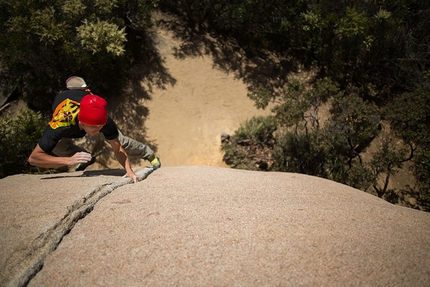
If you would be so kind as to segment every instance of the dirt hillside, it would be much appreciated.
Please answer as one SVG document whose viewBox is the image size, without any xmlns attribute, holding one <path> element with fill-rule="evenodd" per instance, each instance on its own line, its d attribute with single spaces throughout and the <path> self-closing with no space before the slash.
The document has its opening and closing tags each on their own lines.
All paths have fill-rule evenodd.
<svg viewBox="0 0 430 287">
<path fill-rule="evenodd" d="M 177 81 L 176 85 L 165 90 L 154 90 L 153 99 L 145 103 L 150 111 L 150 115 L 146 122 L 148 140 L 155 140 L 158 146 L 158 152 L 163 159 L 163 165 L 168 166 L 205 165 L 212 166 L 224 166 L 220 149 L 220 137 L 222 132 L 233 133 L 241 123 L 255 115 L 264 114 L 261 110 L 255 108 L 252 101 L 247 97 L 247 90 L 245 84 L 239 80 L 234 79 L 234 75 L 228 75 L 213 68 L 211 58 L 207 56 L 182 60 L 176 59 L 172 54 L 170 49 L 166 49 L 163 53 L 170 72 Z M 166 31 L 160 30 L 160 36 L 167 40 L 171 46 L 178 45 Z"/>
<path fill-rule="evenodd" d="M 212 57 L 203 53 L 194 57 L 175 57 L 175 51 L 183 44 L 172 32 L 165 28 L 156 27 L 153 36 L 161 59 L 174 84 L 165 86 L 161 88 L 154 87 L 148 88 L 148 84 L 143 80 L 141 84 L 149 95 L 148 99 L 140 99 L 140 104 L 148 110 L 148 115 L 145 119 L 143 129 L 145 133 L 145 140 L 155 145 L 163 166 L 190 166 L 194 165 L 227 167 L 222 160 L 222 154 L 220 150 L 221 136 L 223 132 L 231 134 L 245 121 L 256 115 L 267 115 L 269 111 L 258 110 L 254 106 L 254 102 L 247 97 L 248 90 L 246 84 L 232 73 L 229 74 L 215 67 Z M 113 160 L 107 165 L 111 168 L 119 167 L 117 163 Z M 99 169 L 101 166 L 94 165 L 91 169 Z M 141 162 L 133 165 L 148 164 L 149 163 Z"/>
</svg>

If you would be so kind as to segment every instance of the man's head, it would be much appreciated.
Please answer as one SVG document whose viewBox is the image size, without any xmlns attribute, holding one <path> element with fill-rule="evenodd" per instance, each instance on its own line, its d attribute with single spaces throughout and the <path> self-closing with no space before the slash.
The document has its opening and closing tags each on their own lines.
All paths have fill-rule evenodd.
<svg viewBox="0 0 430 287">
<path fill-rule="evenodd" d="M 108 116 L 107 113 L 107 101 L 97 95 L 89 94 L 82 98 L 80 105 L 80 110 L 78 115 L 78 119 L 80 123 L 84 125 L 84 130 L 91 136 L 98 134 L 101 128 L 106 124 Z"/>
<path fill-rule="evenodd" d="M 84 89 L 88 87 L 84 79 L 80 77 L 76 76 L 72 76 L 66 80 L 66 85 L 67 89 Z"/>
</svg>

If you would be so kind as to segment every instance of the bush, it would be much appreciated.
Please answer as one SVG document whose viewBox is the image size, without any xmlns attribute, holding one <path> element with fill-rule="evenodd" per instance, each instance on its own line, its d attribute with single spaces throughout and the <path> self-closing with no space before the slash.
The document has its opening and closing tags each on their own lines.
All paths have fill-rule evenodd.
<svg viewBox="0 0 430 287">
<path fill-rule="evenodd" d="M 313 175 L 320 175 L 324 163 L 324 159 L 323 155 L 316 145 L 313 145 L 314 140 L 314 136 L 311 134 L 300 133 L 302 134 L 296 134 L 292 132 L 286 132 L 286 133 L 278 136 L 276 140 L 276 145 L 273 153 L 275 161 L 274 168 L 275 171 L 291 172 L 295 172 Z"/>
<path fill-rule="evenodd" d="M 253 170 L 257 169 L 262 170 L 269 170 L 273 162 L 270 151 L 274 144 L 274 137 L 273 135 L 276 130 L 276 123 L 273 117 L 253 117 L 249 120 L 236 131 L 233 137 L 227 137 L 223 142 L 221 149 L 225 154 L 222 160 L 234 168 Z"/>
<path fill-rule="evenodd" d="M 37 113 L 29 109 L 23 109 L 17 116 L 7 115 L 0 116 L 0 178 L 15 174 L 33 172 L 38 170 L 28 164 L 27 159 L 38 142 L 46 125 L 40 113 Z"/>
</svg>

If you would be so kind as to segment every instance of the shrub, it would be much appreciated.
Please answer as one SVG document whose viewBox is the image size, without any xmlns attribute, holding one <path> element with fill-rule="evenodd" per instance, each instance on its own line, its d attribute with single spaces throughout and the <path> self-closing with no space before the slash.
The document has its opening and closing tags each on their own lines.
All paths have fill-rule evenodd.
<svg viewBox="0 0 430 287">
<path fill-rule="evenodd" d="M 1 115 L 0 120 L 0 178 L 19 173 L 28 173 L 38 170 L 28 164 L 27 159 L 38 142 L 46 125 L 40 113 L 37 113 L 29 109 L 23 109 L 18 115 L 14 116 L 10 115 Z"/>
<path fill-rule="evenodd" d="M 269 170 L 273 162 L 270 151 L 274 144 L 274 137 L 273 135 L 276 130 L 276 124 L 273 117 L 260 117 L 253 117 L 249 120 L 236 131 L 234 137 L 228 137 L 223 142 L 221 149 L 225 153 L 223 160 L 229 165 L 235 168 L 253 170 L 257 169 L 264 170 Z"/>
</svg>

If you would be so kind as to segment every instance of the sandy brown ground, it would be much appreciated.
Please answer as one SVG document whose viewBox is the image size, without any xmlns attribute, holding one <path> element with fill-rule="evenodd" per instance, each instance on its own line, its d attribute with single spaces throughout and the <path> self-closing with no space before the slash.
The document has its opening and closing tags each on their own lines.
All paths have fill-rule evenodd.
<svg viewBox="0 0 430 287">
<path fill-rule="evenodd" d="M 184 166 L 191 165 L 224 166 L 220 149 L 221 132 L 231 134 L 238 128 L 241 123 L 255 115 L 268 114 L 253 107 L 253 102 L 247 96 L 247 90 L 245 84 L 239 80 L 235 79 L 233 75 L 228 75 L 212 67 L 213 64 L 209 56 L 205 56 L 197 58 L 189 58 L 185 60 L 176 59 L 168 50 L 165 51 L 166 63 L 170 72 L 177 80 L 176 85 L 165 90 L 154 90 L 153 99 L 144 103 L 151 112 L 145 124 L 147 130 L 148 140 L 155 140 L 158 146 L 158 154 L 162 157 L 164 166 Z M 167 31 L 160 34 L 173 45 L 174 43 Z"/>
</svg>

